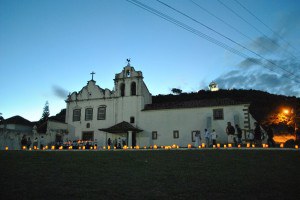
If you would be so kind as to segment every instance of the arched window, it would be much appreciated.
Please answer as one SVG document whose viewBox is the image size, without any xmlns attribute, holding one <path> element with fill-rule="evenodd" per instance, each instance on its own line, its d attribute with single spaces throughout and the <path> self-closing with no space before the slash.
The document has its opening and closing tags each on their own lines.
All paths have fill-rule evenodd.
<svg viewBox="0 0 300 200">
<path fill-rule="evenodd" d="M 136 95 L 136 82 L 132 82 L 131 85 L 131 95 Z"/>
<path fill-rule="evenodd" d="M 125 85 L 123 82 L 120 86 L 120 93 L 122 97 L 125 96 Z"/>
</svg>

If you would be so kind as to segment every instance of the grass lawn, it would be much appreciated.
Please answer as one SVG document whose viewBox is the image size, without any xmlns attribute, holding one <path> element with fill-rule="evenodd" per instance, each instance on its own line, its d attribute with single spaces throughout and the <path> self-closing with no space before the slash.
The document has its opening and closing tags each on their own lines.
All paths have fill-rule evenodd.
<svg viewBox="0 0 300 200">
<path fill-rule="evenodd" d="M 151 151 L 29 151 L 0 151 L 1 187 L 1 199 L 135 199 L 258 199 L 300 199 L 300 151 L 270 150 L 166 150 L 160 151 L 155 150 Z"/>
</svg>

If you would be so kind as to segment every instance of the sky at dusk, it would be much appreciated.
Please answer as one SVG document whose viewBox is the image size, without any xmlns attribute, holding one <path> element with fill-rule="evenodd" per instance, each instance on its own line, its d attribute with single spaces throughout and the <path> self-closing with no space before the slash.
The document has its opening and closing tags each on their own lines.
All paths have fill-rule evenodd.
<svg viewBox="0 0 300 200">
<path fill-rule="evenodd" d="M 127 64 L 126 59 L 131 57 L 131 65 L 137 70 L 143 72 L 144 80 L 149 90 L 153 95 L 170 93 L 171 88 L 179 88 L 186 92 L 194 92 L 206 88 L 211 81 L 216 81 L 221 89 L 256 89 L 278 94 L 300 97 L 300 59 L 300 0 L 163 0 L 159 1 L 151 0 L 128 1 L 124 0 L 0 0 L 0 73 L 1 77 L 0 112 L 5 119 L 17 114 L 29 120 L 37 120 L 41 118 L 44 105 L 48 100 L 51 115 L 55 115 L 62 109 L 66 107 L 65 100 L 68 93 L 81 90 L 91 78 L 90 72 L 95 71 L 94 79 L 101 88 L 113 89 L 115 74 L 120 72 Z M 140 7 L 145 4 L 154 14 Z M 165 15 L 165 19 L 157 15 L 158 11 Z M 177 20 L 175 24 L 170 22 L 170 18 Z"/>
</svg>

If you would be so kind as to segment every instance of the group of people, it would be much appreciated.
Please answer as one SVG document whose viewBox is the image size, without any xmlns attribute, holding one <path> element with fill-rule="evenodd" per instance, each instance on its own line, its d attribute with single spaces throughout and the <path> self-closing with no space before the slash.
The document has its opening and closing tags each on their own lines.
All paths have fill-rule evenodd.
<svg viewBox="0 0 300 200">
<path fill-rule="evenodd" d="M 31 148 L 31 144 L 33 148 L 34 147 L 38 148 L 39 143 L 38 138 L 37 136 L 33 141 L 33 144 L 29 136 L 27 139 L 26 135 L 23 135 L 22 139 L 21 140 L 21 150 L 24 146 L 28 149 Z M 40 149 L 41 149 L 45 146 L 44 142 L 45 144 L 43 136 L 41 136 L 40 143 Z"/>
<path fill-rule="evenodd" d="M 231 122 L 228 122 L 227 125 L 226 132 L 228 136 L 228 143 L 234 144 L 237 146 L 238 144 L 242 144 L 242 130 L 238 125 L 238 124 L 235 125 L 235 129 L 231 124 Z M 258 146 L 262 145 L 262 141 L 265 137 L 264 133 L 261 128 L 259 124 L 256 122 L 254 122 L 254 130 L 249 132 L 247 136 L 247 140 L 249 141 L 251 145 L 254 144 Z M 266 132 L 268 137 L 267 142 L 270 147 L 274 147 L 275 145 L 274 138 L 273 140 L 274 135 L 273 131 L 271 127 L 268 127 Z M 235 131 L 237 131 L 237 134 L 235 134 Z"/>
<path fill-rule="evenodd" d="M 227 122 L 226 133 L 228 137 L 228 144 L 232 144 L 236 146 L 241 145 L 242 143 L 243 132 L 237 123 L 234 127 L 231 123 L 232 122 Z M 260 126 L 256 121 L 254 124 L 254 130 L 249 132 L 246 136 L 245 134 L 246 140 L 248 140 L 252 146 L 253 143 L 254 144 L 258 146 L 262 145 L 262 141 L 265 137 L 265 135 Z M 215 130 L 213 129 L 210 133 L 208 129 L 204 129 L 204 139 L 206 147 L 211 147 L 217 143 L 216 141 L 218 136 Z M 268 127 L 266 133 L 268 137 L 267 142 L 270 147 L 274 147 L 275 143 L 273 139 L 274 136 L 273 131 L 271 127 Z M 196 147 L 200 146 L 200 141 L 202 140 L 201 135 L 199 130 L 195 134 L 195 142 L 194 146 Z"/>
<path fill-rule="evenodd" d="M 205 129 L 204 131 L 204 135 L 205 143 L 206 147 L 211 147 L 212 145 L 216 145 L 217 134 L 215 130 L 213 128 L 212 132 L 209 132 L 208 129 Z M 201 136 L 200 131 L 198 133 L 198 130 L 195 134 L 195 145 L 193 146 L 197 147 L 200 146 L 200 141 L 202 140 Z"/>
<path fill-rule="evenodd" d="M 127 145 L 126 140 L 127 139 L 122 138 L 118 137 L 120 138 L 117 138 L 113 140 L 110 139 L 112 138 L 108 138 L 107 144 L 112 148 L 114 147 L 118 149 L 122 149 L 123 147 L 123 146 Z"/>
</svg>

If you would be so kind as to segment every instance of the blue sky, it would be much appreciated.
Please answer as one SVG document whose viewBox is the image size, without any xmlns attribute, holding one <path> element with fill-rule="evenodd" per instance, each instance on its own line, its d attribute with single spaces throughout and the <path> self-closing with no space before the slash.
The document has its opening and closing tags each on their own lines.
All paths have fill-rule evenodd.
<svg viewBox="0 0 300 200">
<path fill-rule="evenodd" d="M 134 5 L 125 0 L 0 0 L 0 68 L 1 82 L 0 111 L 5 119 L 15 115 L 20 115 L 30 120 L 38 120 L 41 116 L 45 102 L 49 100 L 50 114 L 54 115 L 65 107 L 64 96 L 67 92 L 79 91 L 91 78 L 90 72 L 96 71 L 95 79 L 100 87 L 113 90 L 113 79 L 115 74 L 120 72 L 127 63 L 126 59 L 131 57 L 131 64 L 135 69 L 143 72 L 145 82 L 153 95 L 162 94 L 169 94 L 171 88 L 179 88 L 186 92 L 197 91 L 201 89 L 207 89 L 207 85 L 212 81 L 217 81 L 220 88 L 229 89 L 233 88 L 258 89 L 274 93 L 300 97 L 299 82 L 294 81 L 299 74 L 300 34 L 300 0 L 237 0 L 244 6 L 273 30 L 273 32 L 245 10 L 234 0 L 192 0 L 162 0 L 162 1 L 186 14 L 236 42 L 235 44 L 195 22 L 167 7 L 155 0 L 138 0 L 229 46 L 246 55 L 246 57 L 241 57 Z M 199 5 L 223 21 L 217 19 L 200 8 Z M 243 46 L 257 53 L 260 57 L 244 49 Z M 229 8 L 242 17 L 242 19 L 228 9 Z M 233 27 L 240 32 L 234 31 Z M 231 26 L 227 26 L 224 21 Z"/>
</svg>

